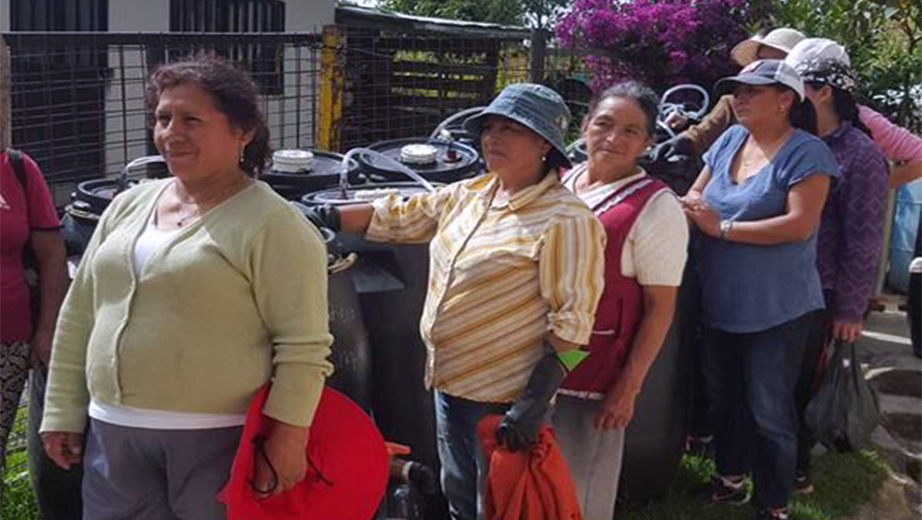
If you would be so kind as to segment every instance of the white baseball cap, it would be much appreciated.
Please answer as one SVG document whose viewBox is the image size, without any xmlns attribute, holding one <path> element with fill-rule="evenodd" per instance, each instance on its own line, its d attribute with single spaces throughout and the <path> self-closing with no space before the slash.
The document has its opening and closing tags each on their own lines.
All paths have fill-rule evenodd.
<svg viewBox="0 0 922 520">
<path fill-rule="evenodd" d="M 770 32 L 764 36 L 756 35 L 736 45 L 731 51 L 731 57 L 741 66 L 746 66 L 757 59 L 759 47 L 767 46 L 789 54 L 795 45 L 806 38 L 804 34 L 794 29 L 788 28 L 778 28 Z"/>
<path fill-rule="evenodd" d="M 839 62 L 850 67 L 850 59 L 844 47 L 836 42 L 826 38 L 807 38 L 796 44 L 785 59 L 788 64 L 796 68 L 802 63 L 809 60 L 831 60 Z"/>
</svg>

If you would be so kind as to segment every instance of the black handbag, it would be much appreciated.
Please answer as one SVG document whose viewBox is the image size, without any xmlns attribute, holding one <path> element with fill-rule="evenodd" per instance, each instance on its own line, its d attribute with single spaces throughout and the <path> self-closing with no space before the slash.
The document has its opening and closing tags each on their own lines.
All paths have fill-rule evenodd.
<svg viewBox="0 0 922 520">
<path fill-rule="evenodd" d="M 873 431 L 881 420 L 878 397 L 871 385 L 865 378 L 860 364 L 857 358 L 854 343 L 834 342 L 835 351 L 816 394 L 809 403 L 805 413 L 806 425 L 819 441 L 829 450 L 842 452 L 855 450 L 867 444 Z"/>
</svg>

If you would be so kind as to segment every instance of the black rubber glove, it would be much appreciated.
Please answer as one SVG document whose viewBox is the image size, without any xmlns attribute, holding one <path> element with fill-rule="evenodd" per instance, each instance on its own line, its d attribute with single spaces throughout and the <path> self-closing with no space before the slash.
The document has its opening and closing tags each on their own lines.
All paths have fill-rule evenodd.
<svg viewBox="0 0 922 520">
<path fill-rule="evenodd" d="M 313 224 L 319 228 L 328 228 L 335 232 L 341 231 L 340 213 L 336 206 L 329 204 L 317 204 L 319 205 L 305 206 L 302 210 L 305 216 Z"/>
<path fill-rule="evenodd" d="M 684 133 L 680 133 L 674 137 L 660 144 L 656 147 L 653 159 L 656 161 L 664 160 L 677 155 L 693 155 L 694 151 L 694 146 L 692 140 L 686 137 Z"/>
<path fill-rule="evenodd" d="M 549 408 L 551 399 L 567 374 L 567 370 L 554 351 L 549 345 L 545 345 L 547 352 L 536 365 L 529 378 L 527 385 L 511 408 L 505 415 L 496 431 L 496 436 L 498 444 L 511 451 L 517 451 L 531 446 L 536 442 L 538 430 Z"/>
</svg>

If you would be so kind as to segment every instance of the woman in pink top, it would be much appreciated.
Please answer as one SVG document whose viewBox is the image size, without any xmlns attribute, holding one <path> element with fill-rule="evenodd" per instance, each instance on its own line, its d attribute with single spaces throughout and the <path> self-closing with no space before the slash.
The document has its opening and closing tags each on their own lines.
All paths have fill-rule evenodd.
<svg viewBox="0 0 922 520">
<path fill-rule="evenodd" d="M 30 355 L 34 366 L 47 366 L 56 317 L 66 289 L 67 281 L 65 247 L 59 230 L 60 226 L 49 191 L 39 167 L 25 154 L 4 150 L 0 155 L 0 471 L 4 466 L 7 441 L 12 428 L 27 376 Z M 24 258 L 27 249 L 38 274 L 38 292 L 31 295 Z M 2 489 L 0 489 L 0 507 L 2 507 Z"/>
<path fill-rule="evenodd" d="M 865 106 L 859 105 L 859 113 L 861 121 L 871 130 L 875 143 L 892 163 L 889 184 L 893 188 L 922 177 L 922 138 L 899 126 L 894 124 L 881 114 Z"/>
</svg>

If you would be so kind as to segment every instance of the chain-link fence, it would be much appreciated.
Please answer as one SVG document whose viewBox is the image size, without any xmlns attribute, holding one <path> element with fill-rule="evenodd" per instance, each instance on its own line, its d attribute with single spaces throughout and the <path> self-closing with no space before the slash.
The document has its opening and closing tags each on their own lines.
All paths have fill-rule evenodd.
<svg viewBox="0 0 922 520">
<path fill-rule="evenodd" d="M 316 136 L 316 108 L 318 104 L 321 38 L 319 34 L 202 34 L 174 33 L 152 34 L 88 33 L 6 33 L 2 40 L 9 50 L 12 145 L 29 153 L 40 166 L 53 189 L 55 202 L 58 206 L 65 204 L 78 181 L 117 173 L 130 159 L 155 153 L 145 100 L 145 85 L 150 72 L 159 64 L 172 61 L 198 51 L 209 51 L 228 57 L 249 71 L 264 93 L 264 108 L 275 147 L 312 147 Z"/>
<path fill-rule="evenodd" d="M 32 156 L 43 170 L 59 209 L 68 204 L 77 182 L 116 174 L 134 158 L 155 153 L 145 100 L 146 79 L 156 66 L 202 50 L 226 55 L 248 71 L 261 88 L 274 148 L 324 149 L 338 152 L 384 140 L 428 135 L 444 118 L 464 109 L 487 104 L 506 84 L 541 80 L 556 89 L 569 101 L 577 124 L 589 99 L 588 80 L 579 56 L 567 56 L 548 44 L 546 35 L 519 29 L 473 27 L 462 24 L 410 26 L 337 20 L 337 24 L 315 33 L 287 34 L 263 33 L 1 33 L 0 42 L 9 54 L 9 81 L 0 81 L 0 93 L 9 101 L 8 126 L 12 145 Z M 8 451 L 7 479 L 26 485 L 24 408 Z"/>
<path fill-rule="evenodd" d="M 200 34 L 37 33 L 3 33 L 2 42 L 8 50 L 9 82 L 5 95 L 9 100 L 9 129 L 13 146 L 28 153 L 41 167 L 58 207 L 65 206 L 79 181 L 118 173 L 131 159 L 155 153 L 145 100 L 145 85 L 150 72 L 159 65 L 199 51 L 210 51 L 232 59 L 249 72 L 264 93 L 264 108 L 275 148 L 311 148 L 315 143 L 320 89 L 321 35 L 315 34 Z M 6 472 L 7 494 L 18 494 L 27 485 L 25 428 L 27 389 L 8 446 Z M 17 504 L 4 504 L 7 514 L 18 514 L 8 508 Z"/>
<path fill-rule="evenodd" d="M 345 80 L 341 143 L 343 149 L 389 139 L 426 136 L 445 118 L 463 109 L 488 104 L 497 90 L 507 83 L 526 81 L 529 77 L 528 51 L 521 37 L 500 36 L 479 38 L 463 32 L 459 34 L 358 27 L 347 27 L 345 34 L 346 43 Z"/>
</svg>

